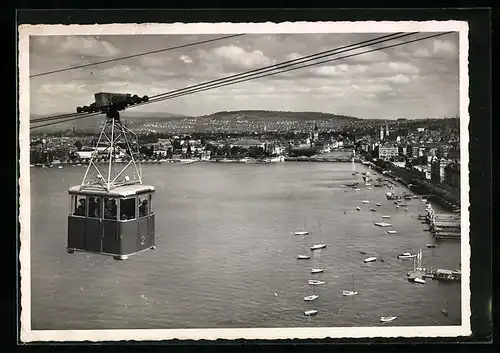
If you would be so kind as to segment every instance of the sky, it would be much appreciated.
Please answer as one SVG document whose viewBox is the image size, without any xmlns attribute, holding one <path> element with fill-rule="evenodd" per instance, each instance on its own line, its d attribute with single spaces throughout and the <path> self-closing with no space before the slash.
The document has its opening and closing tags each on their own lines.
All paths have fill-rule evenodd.
<svg viewBox="0 0 500 353">
<path fill-rule="evenodd" d="M 459 111 L 459 74 L 458 33 L 451 33 L 442 36 L 267 77 L 134 108 L 133 113 L 164 113 L 197 116 L 221 111 L 246 110 L 311 111 L 340 114 L 364 118 L 392 119 L 402 117 L 411 118 L 456 117 Z M 213 42 L 31 78 L 30 82 L 31 116 L 76 112 L 76 107 L 93 103 L 94 93 L 103 92 L 126 93 L 149 96 L 232 75 L 331 49 L 383 36 L 383 33 L 352 34 L 348 33 L 316 34 L 249 34 Z M 30 75 L 152 51 L 225 36 L 226 35 L 201 35 L 34 36 L 30 36 Z M 384 43 L 388 45 L 434 34 L 428 32 Z M 362 51 L 379 47 L 374 45 Z"/>
</svg>

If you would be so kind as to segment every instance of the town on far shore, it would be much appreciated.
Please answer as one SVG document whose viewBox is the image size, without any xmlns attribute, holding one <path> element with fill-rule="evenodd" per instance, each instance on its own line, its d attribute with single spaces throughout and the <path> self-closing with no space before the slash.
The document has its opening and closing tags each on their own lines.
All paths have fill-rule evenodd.
<svg viewBox="0 0 500 353">
<path fill-rule="evenodd" d="M 247 119 L 240 113 L 225 112 L 226 117 L 206 118 L 202 120 L 183 118 L 176 120 L 145 122 L 140 119 L 129 119 L 122 121 L 137 133 L 142 163 L 184 163 L 205 162 L 236 163 L 265 163 L 295 161 L 330 162 L 361 162 L 368 163 L 386 175 L 420 190 L 420 194 L 431 193 L 446 206 L 457 210 L 460 203 L 460 137 L 459 118 L 400 119 L 390 120 L 364 119 L 344 117 L 299 120 L 288 117 L 281 119 Z M 86 164 L 95 153 L 97 162 L 106 162 L 110 155 L 105 146 L 96 146 L 97 138 L 96 130 L 73 127 L 68 129 L 42 132 L 35 131 L 30 134 L 30 166 L 46 167 Z M 111 154 L 116 162 L 125 161 L 125 154 L 118 150 Z M 237 119 L 227 118 L 227 114 L 236 115 Z"/>
</svg>

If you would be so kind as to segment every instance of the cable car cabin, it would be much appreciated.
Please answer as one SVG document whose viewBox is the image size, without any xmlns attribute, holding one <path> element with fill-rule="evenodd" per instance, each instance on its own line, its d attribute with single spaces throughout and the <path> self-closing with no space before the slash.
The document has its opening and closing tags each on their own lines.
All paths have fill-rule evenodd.
<svg viewBox="0 0 500 353">
<path fill-rule="evenodd" d="M 136 184 L 115 187 L 108 192 L 97 189 L 84 189 L 79 186 L 69 188 L 70 200 L 70 213 L 68 217 L 68 237 L 67 252 L 79 251 L 113 256 L 116 260 L 125 260 L 129 256 L 148 249 L 155 249 L 154 224 L 154 213 L 152 207 L 152 198 L 155 190 L 153 186 Z"/>
</svg>

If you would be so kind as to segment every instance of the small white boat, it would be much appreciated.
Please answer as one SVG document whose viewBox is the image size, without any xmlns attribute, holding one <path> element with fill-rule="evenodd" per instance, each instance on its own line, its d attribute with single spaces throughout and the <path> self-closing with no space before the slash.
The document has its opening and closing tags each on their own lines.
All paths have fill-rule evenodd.
<svg viewBox="0 0 500 353">
<path fill-rule="evenodd" d="M 342 295 L 345 296 L 353 296 L 358 294 L 358 292 L 354 291 L 342 291 Z"/>
<path fill-rule="evenodd" d="M 316 250 L 324 248 L 326 248 L 326 244 L 316 244 L 310 247 L 312 248 L 309 249 L 313 250 Z"/>
<path fill-rule="evenodd" d="M 376 209 L 374 208 L 370 208 L 370 211 L 375 212 L 376 212 Z"/>
<path fill-rule="evenodd" d="M 414 258 L 417 256 L 414 254 L 412 254 L 408 252 L 405 252 L 403 253 L 399 255 L 398 254 L 398 259 L 405 259 Z"/>
<path fill-rule="evenodd" d="M 362 203 L 367 204 L 371 203 L 370 202 L 369 200 L 363 200 Z"/>
<path fill-rule="evenodd" d="M 396 208 L 399 208 L 401 206 L 397 205 L 396 204 Z"/>
<path fill-rule="evenodd" d="M 357 211 L 360 211 L 362 209 L 358 206 L 356 206 Z"/>
<path fill-rule="evenodd" d="M 357 293 L 359 292 L 355 291 L 354 284 L 354 276 L 352 273 L 352 290 L 342 291 L 342 295 L 345 296 L 353 296 L 359 294 Z"/>
<path fill-rule="evenodd" d="M 427 199 L 423 198 L 422 197 L 421 202 L 427 202 Z"/>
<path fill-rule="evenodd" d="M 384 215 L 381 217 L 387 219 L 391 217 L 388 215 Z"/>
<path fill-rule="evenodd" d="M 310 256 L 308 255 L 299 255 L 298 254 L 297 259 L 310 259 Z"/>
<path fill-rule="evenodd" d="M 294 235 L 307 235 L 310 233 L 307 231 L 298 231 L 294 232 Z"/>
<path fill-rule="evenodd" d="M 380 319 L 381 322 L 390 322 L 395 320 L 397 318 L 394 316 L 382 316 Z"/>
<path fill-rule="evenodd" d="M 364 262 L 366 263 L 375 261 L 378 259 L 375 257 L 369 257 L 365 259 Z"/>
<path fill-rule="evenodd" d="M 390 234 L 395 234 L 398 232 L 394 230 L 388 230 L 387 233 Z"/>
<path fill-rule="evenodd" d="M 58 166 L 58 169 L 63 169 L 63 166 Z"/>
<path fill-rule="evenodd" d="M 382 206 L 381 203 L 377 203 L 376 206 Z"/>
<path fill-rule="evenodd" d="M 424 284 L 427 282 L 423 279 L 421 278 L 414 278 L 413 280 L 415 283 Z"/>
<path fill-rule="evenodd" d="M 308 316 L 312 316 L 317 314 L 318 312 L 318 310 L 308 310 L 304 312 L 304 315 Z"/>
<path fill-rule="evenodd" d="M 317 280 L 308 280 L 308 284 L 311 285 L 321 285 L 326 283 L 325 281 Z"/>
<path fill-rule="evenodd" d="M 321 273 L 324 272 L 324 269 L 318 268 L 313 268 L 312 270 L 311 268 L 311 273 L 313 274 L 317 273 Z"/>
<path fill-rule="evenodd" d="M 318 298 L 320 296 L 316 295 L 312 295 L 304 297 L 304 300 L 307 301 L 312 301 Z"/>
<path fill-rule="evenodd" d="M 362 189 L 359 188 L 355 188 L 354 191 L 360 191 Z"/>
</svg>

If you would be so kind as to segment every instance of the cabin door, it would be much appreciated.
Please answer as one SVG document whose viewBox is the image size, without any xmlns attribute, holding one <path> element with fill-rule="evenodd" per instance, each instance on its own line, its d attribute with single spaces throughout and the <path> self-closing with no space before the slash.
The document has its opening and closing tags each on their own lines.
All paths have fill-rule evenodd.
<svg viewBox="0 0 500 353">
<path fill-rule="evenodd" d="M 87 218 L 86 223 L 86 228 L 85 245 L 86 251 L 100 253 L 102 252 L 102 244 L 103 228 L 102 221 L 97 218 Z"/>
</svg>

